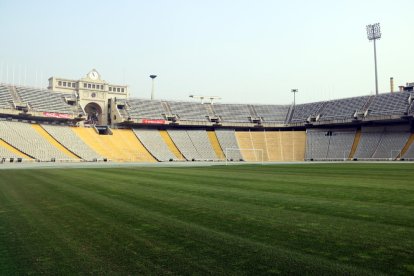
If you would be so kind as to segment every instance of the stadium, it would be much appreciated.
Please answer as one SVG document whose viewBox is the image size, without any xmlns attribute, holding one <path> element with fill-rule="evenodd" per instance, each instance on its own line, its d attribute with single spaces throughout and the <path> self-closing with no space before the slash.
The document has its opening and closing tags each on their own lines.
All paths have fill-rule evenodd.
<svg viewBox="0 0 414 276">
<path fill-rule="evenodd" d="M 1 162 L 174 162 L 178 161 L 195 162 L 199 161 L 258 162 L 380 160 L 391 161 L 414 160 L 413 130 L 414 96 L 411 83 L 406 85 L 406 91 L 294 105 L 275 105 L 206 103 L 128 98 L 128 87 L 104 82 L 97 70 L 91 70 L 85 77 L 78 80 L 50 77 L 48 90 L 15 85 L 1 84 Z"/>
<path fill-rule="evenodd" d="M 27 1 L 0 1 L 0 31 L 2 38 L 0 49 L 0 275 L 376 275 L 414 275 L 414 87 L 411 24 L 413 1 L 399 0 L 391 5 L 383 1 L 261 1 L 257 3 L 250 1 Z M 380 23 L 364 25 L 380 18 L 387 37 L 381 41 Z"/>
<path fill-rule="evenodd" d="M 2 246 L 0 267 L 3 274 L 67 274 L 77 273 L 120 274 L 342 274 L 348 275 L 409 274 L 413 272 L 413 191 L 412 187 L 414 150 L 413 116 L 414 112 L 413 93 L 406 91 L 294 105 L 229 104 L 140 99 L 128 97 L 128 87 L 113 85 L 103 81 L 96 70 L 92 70 L 81 80 L 73 80 L 51 77 L 47 90 L 10 84 L 1 84 L 1 145 L 0 213 Z"/>
</svg>

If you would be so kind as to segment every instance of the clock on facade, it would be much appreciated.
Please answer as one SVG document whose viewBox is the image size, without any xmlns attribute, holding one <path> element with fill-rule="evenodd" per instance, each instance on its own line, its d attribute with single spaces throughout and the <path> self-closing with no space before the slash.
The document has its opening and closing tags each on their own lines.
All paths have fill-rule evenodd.
<svg viewBox="0 0 414 276">
<path fill-rule="evenodd" d="M 95 71 L 91 71 L 88 75 L 90 79 L 95 80 L 97 80 L 99 76 L 97 72 Z"/>
<path fill-rule="evenodd" d="M 93 92 L 91 95 L 92 98 L 95 98 L 96 97 L 96 93 Z"/>
</svg>

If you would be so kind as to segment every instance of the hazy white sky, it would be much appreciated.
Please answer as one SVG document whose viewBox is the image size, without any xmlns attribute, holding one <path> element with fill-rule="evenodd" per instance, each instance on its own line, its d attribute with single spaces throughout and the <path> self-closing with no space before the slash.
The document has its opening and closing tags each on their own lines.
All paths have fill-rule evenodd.
<svg viewBox="0 0 414 276">
<path fill-rule="evenodd" d="M 244 1 L 239 0 L 203 1 L 194 0 L 110 1 L 38 1 L 0 0 L 0 81 L 14 83 L 46 87 L 48 77 L 54 76 L 78 79 L 95 67 L 108 82 L 130 85 L 132 96 L 146 98 L 150 97 L 151 81 L 148 74 L 157 74 L 156 85 L 156 98 L 182 100 L 189 100 L 188 94 L 215 95 L 223 97 L 222 102 L 287 104 L 292 102 L 291 88 L 299 88 L 298 103 L 370 94 L 374 91 L 373 46 L 366 38 L 365 25 L 380 22 L 383 36 L 378 43 L 379 92 L 389 91 L 389 77 L 394 77 L 396 86 L 414 80 L 414 0 L 340 1 L 325 0 L 303 1 Z"/>
</svg>

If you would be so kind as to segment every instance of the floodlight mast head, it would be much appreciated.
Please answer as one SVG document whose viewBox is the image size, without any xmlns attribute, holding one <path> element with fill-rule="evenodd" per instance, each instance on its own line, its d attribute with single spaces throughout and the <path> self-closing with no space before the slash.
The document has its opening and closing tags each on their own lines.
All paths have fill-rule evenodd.
<svg viewBox="0 0 414 276">
<path fill-rule="evenodd" d="M 296 93 L 300 92 L 297 90 L 299 89 L 291 89 L 291 93 L 292 92 L 294 96 L 294 100 L 293 105 L 295 108 L 296 100 Z"/>
<path fill-rule="evenodd" d="M 152 80 L 152 84 L 151 95 L 151 100 L 154 100 L 154 79 L 158 76 L 153 74 L 149 76 Z"/>
<path fill-rule="evenodd" d="M 371 24 L 366 26 L 367 34 L 367 36 L 368 40 L 372 41 L 373 40 L 380 39 L 381 37 L 380 23 L 374 23 L 376 24 Z"/>
<path fill-rule="evenodd" d="M 369 41 L 373 41 L 374 49 L 374 53 L 375 73 L 375 85 L 376 95 L 378 95 L 378 81 L 377 64 L 376 45 L 376 40 L 380 39 L 381 38 L 381 34 L 380 23 L 374 23 L 376 24 L 371 24 L 366 26 L 367 33 L 367 37 Z"/>
</svg>

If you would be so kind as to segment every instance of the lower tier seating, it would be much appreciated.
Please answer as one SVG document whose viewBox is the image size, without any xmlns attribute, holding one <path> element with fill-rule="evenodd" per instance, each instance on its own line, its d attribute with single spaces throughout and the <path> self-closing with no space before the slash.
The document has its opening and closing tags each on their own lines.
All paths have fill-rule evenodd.
<svg viewBox="0 0 414 276">
<path fill-rule="evenodd" d="M 40 161 L 69 161 L 74 160 L 71 156 L 67 155 L 58 149 L 50 143 L 40 134 L 36 130 L 32 124 L 27 123 L 4 121 L 0 121 L 0 138 L 7 142 L 9 144 L 18 149 L 24 153 Z"/>
<path fill-rule="evenodd" d="M 158 129 L 134 129 L 133 131 L 146 148 L 157 160 L 162 162 L 165 161 L 178 161 L 177 157 L 171 152 L 167 145 L 164 141 Z"/>
<path fill-rule="evenodd" d="M 349 157 L 356 133 L 356 129 L 341 129 L 337 130 L 325 129 L 312 129 L 307 131 L 306 154 L 305 160 L 343 160 Z"/>
<path fill-rule="evenodd" d="M 111 161 L 122 162 L 156 162 L 155 158 L 149 153 L 138 139 L 132 130 L 128 129 L 112 129 L 112 135 L 100 135 L 92 128 L 85 128 L 77 127 L 72 130 L 91 148 L 101 156 Z"/>
<path fill-rule="evenodd" d="M 80 157 L 84 160 L 89 161 L 94 161 L 101 160 L 104 158 L 98 154 L 94 151 L 79 138 L 72 129 L 71 127 L 65 126 L 46 125 L 42 125 L 43 128 L 61 144 L 68 149 L 73 153 Z"/>
</svg>

